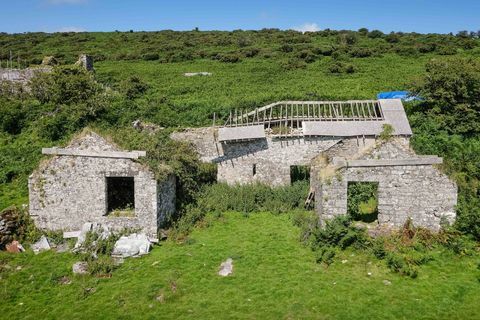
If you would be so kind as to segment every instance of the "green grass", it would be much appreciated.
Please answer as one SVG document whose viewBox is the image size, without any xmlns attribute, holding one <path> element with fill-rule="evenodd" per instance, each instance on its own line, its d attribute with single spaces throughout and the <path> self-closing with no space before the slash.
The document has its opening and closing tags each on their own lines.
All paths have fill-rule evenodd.
<svg viewBox="0 0 480 320">
<path fill-rule="evenodd" d="M 31 253 L 16 255 L 1 253 L 0 307 L 3 319 L 56 319 L 60 318 L 135 319 L 297 319 L 480 319 L 480 283 L 478 279 L 478 257 L 461 257 L 442 251 L 431 252 L 435 259 L 421 267 L 417 280 L 393 274 L 380 262 L 365 254 L 355 251 L 344 251 L 329 268 L 316 264 L 314 255 L 308 248 L 302 247 L 298 240 L 299 230 L 292 225 L 289 215 L 253 214 L 248 217 L 235 213 L 228 213 L 219 218 L 209 216 L 204 224 L 209 226 L 195 229 L 184 244 L 167 242 L 155 247 L 149 255 L 138 259 L 129 259 L 108 278 L 71 275 L 71 266 L 77 259 L 70 254 L 42 253 L 36 256 Z M 216 275 L 220 263 L 230 256 L 234 261 L 234 275 L 223 279 Z M 66 276 L 72 280 L 72 284 L 59 284 L 57 279 Z M 155 299 L 162 293 L 165 300 L 162 304 Z M 392 281 L 389 286 L 383 284 L 383 280 Z"/>
<path fill-rule="evenodd" d="M 306 69 L 284 70 L 279 61 L 256 58 L 247 60 L 234 64 L 229 64 L 209 60 L 175 63 L 108 61 L 99 62 L 95 66 L 99 80 L 113 85 L 130 76 L 136 75 L 149 84 L 150 88 L 144 100 L 136 103 L 146 107 L 145 117 L 151 116 L 151 120 L 164 126 L 189 125 L 210 125 L 213 112 L 221 113 L 224 118 L 233 108 L 253 108 L 276 101 L 290 99 L 304 100 L 313 99 L 331 100 L 374 99 L 380 91 L 405 89 L 424 72 L 424 65 L 434 55 L 423 55 L 419 57 L 403 57 L 393 54 L 387 54 L 382 57 L 371 57 L 367 59 L 355 59 L 354 63 L 359 70 L 354 74 L 338 75 L 328 73 L 327 68 L 331 58 L 326 57 L 307 65 Z M 184 72 L 212 71 L 212 77 L 184 77 Z"/>
</svg>

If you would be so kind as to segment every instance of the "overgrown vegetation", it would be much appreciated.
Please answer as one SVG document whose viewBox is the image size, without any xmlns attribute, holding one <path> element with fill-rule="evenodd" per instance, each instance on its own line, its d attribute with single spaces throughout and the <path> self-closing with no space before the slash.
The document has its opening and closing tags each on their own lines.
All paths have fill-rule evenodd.
<svg viewBox="0 0 480 320">
<path fill-rule="evenodd" d="M 206 186 L 196 198 L 195 202 L 186 207 L 181 218 L 175 226 L 175 237 L 181 238 L 186 236 L 193 226 L 204 218 L 209 213 L 213 213 L 220 216 L 225 212 L 232 211 L 240 212 L 247 216 L 252 213 L 257 212 L 285 213 L 297 209 L 303 208 L 305 197 L 309 188 L 308 181 L 298 181 L 289 186 L 272 188 L 268 186 L 260 184 L 230 186 L 223 183 L 219 183 Z"/>
<path fill-rule="evenodd" d="M 467 236 L 460 235 L 457 231 L 446 229 L 437 234 L 426 229 L 414 227 L 410 219 L 406 221 L 402 229 L 389 235 L 379 236 L 375 238 L 371 238 L 363 227 L 357 226 L 350 215 L 339 216 L 326 222 L 324 226 L 320 225 L 316 217 L 303 213 L 293 221 L 301 228 L 301 240 L 315 252 L 317 262 L 328 266 L 332 264 L 339 252 L 351 247 L 384 261 L 387 267 L 392 271 L 415 279 L 419 273 L 419 267 L 435 259 L 432 252 L 436 250 L 448 251 L 459 256 L 470 255 L 475 255 L 479 249 L 477 243 Z"/>
</svg>

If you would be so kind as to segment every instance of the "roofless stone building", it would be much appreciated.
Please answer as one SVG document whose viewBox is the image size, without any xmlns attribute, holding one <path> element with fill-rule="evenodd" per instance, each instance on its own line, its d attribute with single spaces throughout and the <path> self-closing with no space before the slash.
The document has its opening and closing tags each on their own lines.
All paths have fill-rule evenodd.
<svg viewBox="0 0 480 320">
<path fill-rule="evenodd" d="M 310 182 L 311 188 L 307 203 L 314 198 L 316 210 L 322 221 L 347 212 L 349 186 L 355 183 L 371 183 L 377 188 L 378 214 L 376 220 L 378 224 L 387 227 L 399 227 L 410 217 L 415 225 L 438 230 L 442 220 L 452 222 L 455 217 L 455 207 L 457 200 L 457 186 L 436 167 L 442 163 L 442 159 L 436 156 L 419 156 L 409 147 L 409 140 L 412 134 L 401 100 L 374 100 L 370 101 L 321 102 L 317 101 L 292 101 L 278 102 L 250 112 L 234 110 L 222 127 L 191 129 L 171 135 L 174 139 L 191 141 L 198 151 L 203 161 L 218 163 L 217 181 L 231 184 L 262 183 L 272 186 L 289 185 L 294 179 L 294 174 L 300 166 L 310 171 Z M 393 131 L 388 135 L 388 128 Z"/>
<path fill-rule="evenodd" d="M 124 151 L 113 143 L 93 132 L 87 131 L 72 140 L 67 148 L 46 148 L 41 151 L 49 156 L 29 178 L 30 212 L 38 227 L 43 229 L 73 231 L 80 230 L 85 222 L 94 222 L 103 224 L 114 230 L 125 228 L 140 229 L 152 238 L 156 238 L 156 234 L 164 219 L 175 211 L 175 179 L 172 174 L 160 181 L 156 180 L 153 172 L 146 166 L 135 160 L 146 155 L 144 151 Z"/>
</svg>

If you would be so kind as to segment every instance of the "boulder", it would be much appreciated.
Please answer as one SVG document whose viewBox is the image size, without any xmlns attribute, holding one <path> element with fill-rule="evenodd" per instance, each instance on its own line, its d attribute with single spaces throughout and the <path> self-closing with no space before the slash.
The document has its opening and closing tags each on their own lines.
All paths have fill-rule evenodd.
<svg viewBox="0 0 480 320">
<path fill-rule="evenodd" d="M 51 248 L 47 238 L 43 235 L 42 235 L 40 239 L 35 243 L 31 245 L 31 247 L 35 254 L 37 254 L 41 252 L 42 251 L 50 250 Z"/>
<path fill-rule="evenodd" d="M 87 262 L 81 261 L 77 262 L 72 266 L 72 272 L 75 274 L 87 274 L 88 272 L 88 266 Z"/>
<path fill-rule="evenodd" d="M 19 253 L 25 251 L 25 250 L 21 244 L 16 240 L 15 240 L 10 243 L 6 245 L 6 250 L 11 253 Z"/>
<path fill-rule="evenodd" d="M 227 260 L 221 263 L 219 273 L 218 271 L 218 275 L 223 276 L 223 277 L 228 276 L 233 273 L 233 260 L 230 258 L 227 259 Z"/>
<path fill-rule="evenodd" d="M 143 255 L 148 254 L 149 250 L 150 250 L 151 244 L 148 238 L 145 234 L 135 234 L 135 233 L 128 236 L 123 236 L 115 243 L 113 251 L 111 256 L 124 258 L 128 257 L 139 256 Z"/>
</svg>

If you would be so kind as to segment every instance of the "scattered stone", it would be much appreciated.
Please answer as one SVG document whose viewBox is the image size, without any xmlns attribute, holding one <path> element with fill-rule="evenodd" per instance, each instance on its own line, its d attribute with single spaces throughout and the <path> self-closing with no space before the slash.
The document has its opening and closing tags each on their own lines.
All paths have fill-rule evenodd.
<svg viewBox="0 0 480 320">
<path fill-rule="evenodd" d="M 138 119 L 132 122 L 132 124 L 133 128 L 137 130 L 138 132 L 142 132 L 144 131 L 150 134 L 153 134 L 159 131 L 164 129 L 165 128 L 152 123 L 142 122 L 142 121 Z"/>
<path fill-rule="evenodd" d="M 100 238 L 101 239 L 105 239 L 109 237 L 110 233 L 107 227 L 106 226 L 99 223 L 85 223 L 82 227 L 82 228 L 79 235 L 78 236 L 76 244 L 74 249 L 78 249 L 81 248 L 86 239 L 87 233 L 90 232 L 94 232 L 98 234 Z"/>
<path fill-rule="evenodd" d="M 233 260 L 230 258 L 227 259 L 227 260 L 221 263 L 219 273 L 218 271 L 218 275 L 223 276 L 223 277 L 228 276 L 233 273 Z"/>
<path fill-rule="evenodd" d="M 156 261 L 152 263 L 152 266 L 154 266 L 158 264 L 159 262 L 160 261 Z"/>
<path fill-rule="evenodd" d="M 210 76 L 213 74 L 209 72 L 190 72 L 188 73 L 184 73 L 184 76 L 188 77 L 197 76 Z"/>
<path fill-rule="evenodd" d="M 51 247 L 47 238 L 43 235 L 42 235 L 40 239 L 35 243 L 31 245 L 31 247 L 35 254 L 37 254 L 41 252 L 42 251 L 46 251 L 51 249 Z"/>
<path fill-rule="evenodd" d="M 78 261 L 80 262 L 76 262 L 72 267 L 72 270 L 74 274 L 87 274 L 88 272 L 88 266 L 87 262 L 82 261 Z"/>
<path fill-rule="evenodd" d="M 135 234 L 135 233 L 128 236 L 123 236 L 115 243 L 113 251 L 111 256 L 118 257 L 123 257 L 123 258 L 143 255 L 148 254 L 149 250 L 150 250 L 151 244 L 148 238 L 145 234 Z"/>
<path fill-rule="evenodd" d="M 69 250 L 69 246 L 68 243 L 60 243 L 62 244 L 58 244 L 55 248 L 56 252 L 59 253 L 63 253 L 68 251 Z"/>
<path fill-rule="evenodd" d="M 344 264 L 348 262 L 348 260 L 343 260 L 341 261 L 343 265 Z"/>
<path fill-rule="evenodd" d="M 165 303 L 165 297 L 163 293 L 161 294 L 160 295 L 156 297 L 156 300 L 161 303 Z"/>
<path fill-rule="evenodd" d="M 66 231 L 64 232 L 63 233 L 63 238 L 65 239 L 74 238 L 78 238 L 80 236 L 81 232 L 82 231 Z"/>
<path fill-rule="evenodd" d="M 113 260 L 113 262 L 115 266 L 119 266 L 124 263 L 124 259 L 120 257 L 114 257 Z"/>
<path fill-rule="evenodd" d="M 383 280 L 383 284 L 387 286 L 391 285 L 391 282 L 388 280 Z"/>
<path fill-rule="evenodd" d="M 17 271 L 22 270 L 22 266 L 17 266 L 16 269 Z"/>
<path fill-rule="evenodd" d="M 6 245 L 6 250 L 11 253 L 17 253 L 24 252 L 25 250 L 23 246 L 16 240 L 15 240 L 10 243 Z"/>
<path fill-rule="evenodd" d="M 61 277 L 58 281 L 58 283 L 63 285 L 67 285 L 71 284 L 71 280 L 66 276 Z"/>
</svg>

